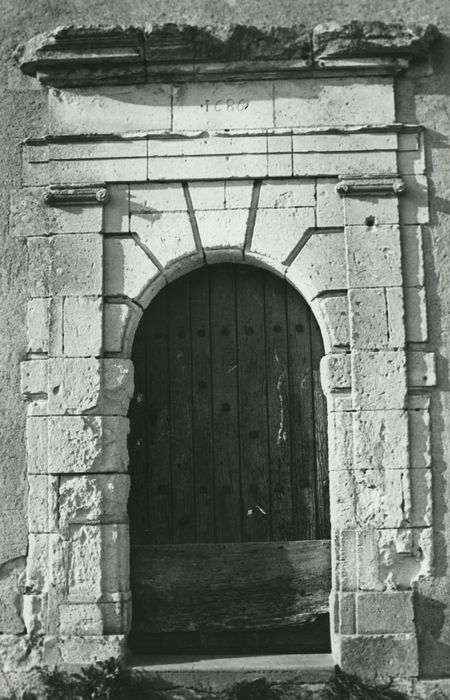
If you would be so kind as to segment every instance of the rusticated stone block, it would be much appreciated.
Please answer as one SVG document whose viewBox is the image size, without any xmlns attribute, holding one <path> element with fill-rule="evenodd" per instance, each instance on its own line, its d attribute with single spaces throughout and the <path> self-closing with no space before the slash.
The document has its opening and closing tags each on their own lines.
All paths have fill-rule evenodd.
<svg viewBox="0 0 450 700">
<path fill-rule="evenodd" d="M 382 410 L 370 411 L 364 410 L 353 412 L 352 417 L 353 423 L 352 427 L 354 451 L 354 469 L 392 469 L 407 470 L 409 466 L 408 414 L 405 410 Z"/>
<path fill-rule="evenodd" d="M 136 329 L 142 316 L 142 309 L 130 301 L 122 303 L 104 303 L 104 325 L 103 334 L 104 352 L 109 353 L 122 354 L 128 356 L 131 352 L 131 347 Z"/>
<path fill-rule="evenodd" d="M 69 357 L 79 357 L 100 356 L 102 351 L 102 299 L 97 297 L 65 297 L 63 311 L 64 319 L 64 356 Z"/>
<path fill-rule="evenodd" d="M 350 339 L 349 318 L 347 294 L 333 295 L 315 298 L 311 304 L 312 310 L 318 321 L 321 328 L 326 352 L 331 352 L 333 348 L 348 347 L 350 343 Z"/>
<path fill-rule="evenodd" d="M 358 226 L 348 226 L 346 230 L 346 236 L 348 252 L 348 277 L 349 287 L 390 287 L 402 285 L 401 257 L 400 252 L 400 235 L 398 226 L 374 226 L 370 227 Z"/>
<path fill-rule="evenodd" d="M 320 293 L 347 289 L 347 281 L 345 257 L 345 245 L 343 232 L 317 233 L 312 235 L 288 269 L 286 273 L 287 278 L 300 292 L 309 303 Z"/>
<path fill-rule="evenodd" d="M 65 475 L 61 476 L 59 490 L 59 522 L 62 528 L 74 523 L 87 523 L 92 522 L 113 523 L 128 522 L 127 509 L 130 481 L 129 474 L 100 474 L 79 476 Z"/>
<path fill-rule="evenodd" d="M 100 601 L 103 595 L 113 593 L 129 591 L 129 539 L 128 526 L 124 524 L 74 524 L 69 526 L 69 600 L 76 602 L 93 602 Z"/>
<path fill-rule="evenodd" d="M 406 357 L 403 351 L 387 351 L 373 352 L 355 351 L 352 355 L 352 379 L 353 395 L 355 408 L 372 410 L 404 408 L 406 399 Z"/>
<path fill-rule="evenodd" d="M 381 683 L 389 681 L 393 677 L 416 677 L 418 673 L 418 659 L 417 642 L 415 634 L 393 635 L 341 635 L 341 662 L 342 668 L 346 673 L 356 674 L 368 681 Z"/>
</svg>

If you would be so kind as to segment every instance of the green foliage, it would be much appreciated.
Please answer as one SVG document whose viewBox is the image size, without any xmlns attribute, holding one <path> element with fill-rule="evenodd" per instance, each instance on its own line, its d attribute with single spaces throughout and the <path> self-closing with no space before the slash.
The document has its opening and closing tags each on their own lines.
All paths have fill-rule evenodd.
<svg viewBox="0 0 450 700">
<path fill-rule="evenodd" d="M 392 688 L 392 682 L 388 684 L 374 686 L 365 683 L 355 675 L 344 673 L 337 665 L 335 668 L 335 675 L 327 683 L 322 695 L 322 700 L 408 700 L 407 696 L 403 693 Z"/>
</svg>

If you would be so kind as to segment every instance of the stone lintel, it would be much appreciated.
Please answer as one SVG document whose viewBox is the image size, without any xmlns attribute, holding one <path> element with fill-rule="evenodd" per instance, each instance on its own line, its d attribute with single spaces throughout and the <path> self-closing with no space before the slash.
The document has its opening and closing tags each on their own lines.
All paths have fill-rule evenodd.
<svg viewBox="0 0 450 700">
<path fill-rule="evenodd" d="M 78 205 L 104 205 L 109 201 L 110 195 L 104 184 L 80 185 L 69 185 L 55 186 L 49 187 L 44 195 L 44 203 L 49 206 L 60 207 Z"/>
<path fill-rule="evenodd" d="M 155 82 L 256 78 L 297 77 L 304 72 L 327 69 L 333 71 L 344 69 L 358 74 L 395 73 L 405 68 L 412 58 L 424 57 L 439 31 L 432 25 L 425 28 L 377 22 L 354 22 L 347 25 L 330 23 L 309 29 L 302 25 L 265 28 L 241 25 L 231 25 L 223 27 L 198 27 L 186 25 L 167 24 L 138 27 L 64 26 L 36 36 L 18 48 L 15 53 L 24 74 L 35 76 L 44 84 L 58 87 Z"/>
<path fill-rule="evenodd" d="M 378 177 L 372 178 L 360 177 L 350 178 L 344 177 L 339 179 L 336 190 L 341 196 L 353 196 L 357 197 L 366 196 L 375 196 L 377 197 L 401 194 L 406 188 L 402 179 L 398 177 Z"/>
</svg>

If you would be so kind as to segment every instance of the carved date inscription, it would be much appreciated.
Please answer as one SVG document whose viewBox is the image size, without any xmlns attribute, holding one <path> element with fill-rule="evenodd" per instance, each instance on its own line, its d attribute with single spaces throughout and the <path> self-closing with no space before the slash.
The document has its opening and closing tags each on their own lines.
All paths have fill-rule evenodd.
<svg viewBox="0 0 450 700">
<path fill-rule="evenodd" d="M 200 106 L 206 113 L 215 111 L 216 112 L 239 112 L 247 110 L 249 106 L 249 102 L 245 99 L 236 100 L 231 98 L 225 99 L 226 98 L 217 100 L 206 99 Z"/>
</svg>

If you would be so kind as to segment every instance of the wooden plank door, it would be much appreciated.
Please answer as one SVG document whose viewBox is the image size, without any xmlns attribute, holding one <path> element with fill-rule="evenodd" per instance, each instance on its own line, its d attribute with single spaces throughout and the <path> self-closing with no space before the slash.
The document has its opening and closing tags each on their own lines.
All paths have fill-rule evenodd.
<svg viewBox="0 0 450 700">
<path fill-rule="evenodd" d="M 329 510 L 325 404 L 318 373 L 323 347 L 319 329 L 305 301 L 283 280 L 266 271 L 243 265 L 223 264 L 202 268 L 166 286 L 144 314 L 134 342 L 135 392 L 130 409 L 131 432 L 129 442 L 131 479 L 130 514 L 133 611 L 131 646 L 135 652 L 199 652 L 325 651 L 329 649 L 328 598 L 330 587 Z"/>
</svg>

